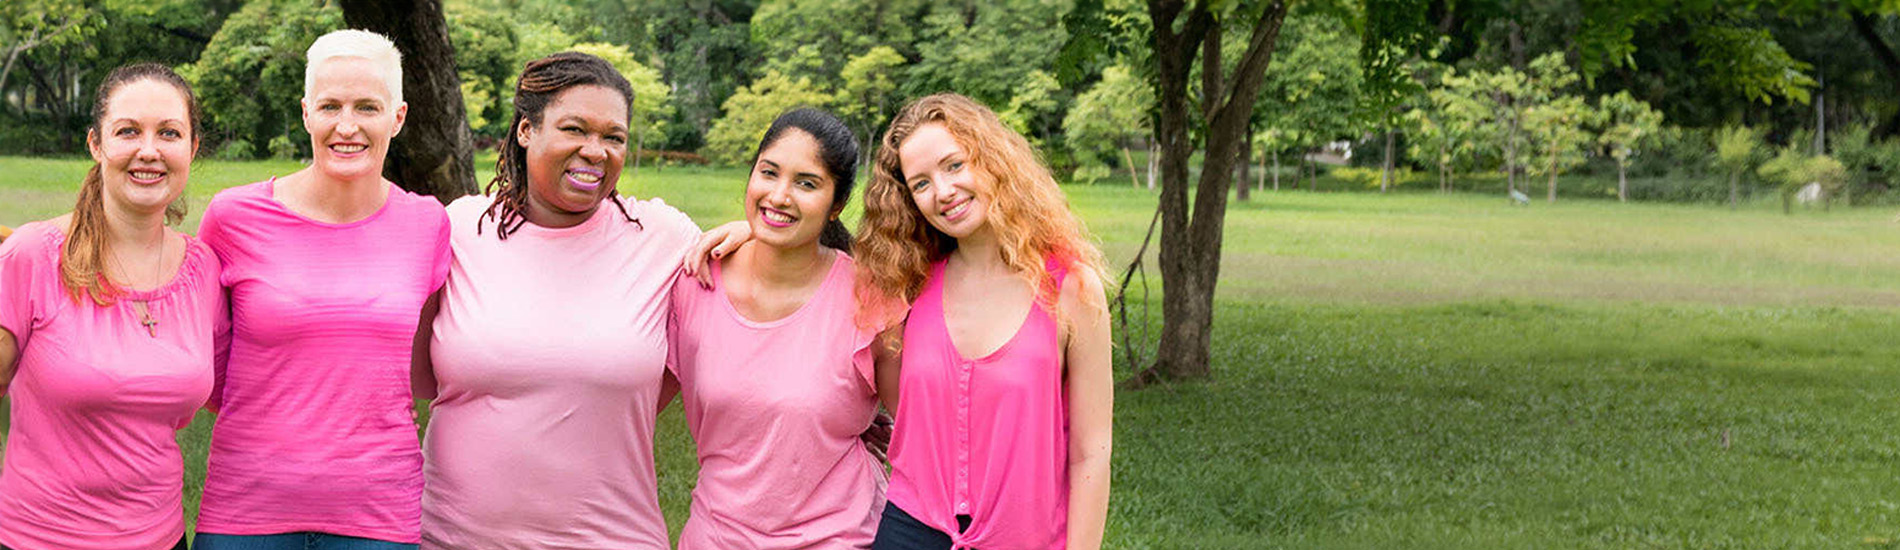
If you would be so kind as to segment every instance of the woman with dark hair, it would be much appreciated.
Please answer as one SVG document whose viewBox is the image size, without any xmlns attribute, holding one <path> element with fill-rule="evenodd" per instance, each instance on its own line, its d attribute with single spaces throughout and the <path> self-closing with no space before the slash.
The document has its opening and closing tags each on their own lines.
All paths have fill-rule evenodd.
<svg viewBox="0 0 1900 550">
<path fill-rule="evenodd" d="M 868 548 L 882 507 L 885 479 L 880 461 L 860 439 L 877 413 L 873 342 L 877 332 L 856 323 L 855 264 L 847 252 L 851 238 L 838 218 L 851 196 L 858 157 L 857 139 L 844 123 L 825 111 L 806 108 L 783 113 L 770 126 L 756 151 L 744 197 L 744 213 L 754 239 L 711 267 L 712 288 L 681 280 L 673 288 L 670 368 L 678 383 L 688 426 L 695 440 L 700 467 L 688 519 L 678 541 L 680 550 L 834 548 Z"/>
<path fill-rule="evenodd" d="M 204 242 L 167 227 L 183 218 L 176 201 L 185 189 L 198 143 L 196 100 L 188 84 L 168 67 L 146 63 L 113 70 L 97 88 L 86 144 L 95 162 L 82 184 L 74 212 L 48 221 L 25 224 L 0 247 L 0 395 L 11 396 L 11 422 L 0 468 L 0 548 L 106 550 L 186 548 L 182 501 L 184 465 L 174 432 L 186 425 L 212 392 L 215 335 L 224 328 L 218 259 Z"/>
<path fill-rule="evenodd" d="M 430 548 L 576 548 L 667 549 L 668 531 L 659 509 L 652 446 L 665 362 L 668 301 L 682 261 L 700 241 L 700 231 L 686 215 L 661 201 L 624 198 L 616 192 L 627 148 L 631 86 L 609 63 L 590 55 L 565 51 L 527 63 L 513 99 L 515 112 L 487 195 L 460 198 L 449 206 L 451 261 L 447 285 L 424 311 L 411 362 L 415 395 L 434 399 L 424 445 L 423 546 Z"/>
</svg>

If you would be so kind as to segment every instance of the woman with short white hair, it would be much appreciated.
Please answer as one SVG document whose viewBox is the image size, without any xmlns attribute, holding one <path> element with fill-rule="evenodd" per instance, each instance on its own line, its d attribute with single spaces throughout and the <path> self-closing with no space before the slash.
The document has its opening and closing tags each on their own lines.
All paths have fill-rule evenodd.
<svg viewBox="0 0 1900 550">
<path fill-rule="evenodd" d="M 309 47 L 301 118 L 312 139 L 312 164 L 301 171 L 220 192 L 207 207 L 199 233 L 228 267 L 220 280 L 229 301 L 233 326 L 227 350 L 221 350 L 209 409 L 217 414 L 194 547 L 205 550 L 340 549 L 406 549 L 419 543 L 422 468 L 408 375 L 411 342 L 423 302 L 443 285 L 449 265 L 449 228 L 443 207 L 434 198 L 408 193 L 382 177 L 386 151 L 405 120 L 400 54 L 389 40 L 370 31 L 346 30 L 325 34 Z"/>
</svg>

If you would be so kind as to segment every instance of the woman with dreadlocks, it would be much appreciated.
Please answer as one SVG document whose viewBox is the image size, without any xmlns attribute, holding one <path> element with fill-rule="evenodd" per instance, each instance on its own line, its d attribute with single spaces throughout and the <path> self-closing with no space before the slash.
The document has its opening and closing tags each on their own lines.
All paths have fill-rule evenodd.
<svg viewBox="0 0 1900 550">
<path fill-rule="evenodd" d="M 526 64 L 513 99 L 515 110 L 487 196 L 467 196 L 449 205 L 452 257 L 449 281 L 418 329 L 413 366 L 416 396 L 434 399 L 425 443 L 424 548 L 668 548 L 668 532 L 659 508 L 652 447 L 667 350 L 666 331 L 670 294 L 681 262 L 701 235 L 688 216 L 656 199 L 636 200 L 616 194 L 627 146 L 631 86 L 609 63 L 590 55 L 565 51 Z"/>
</svg>

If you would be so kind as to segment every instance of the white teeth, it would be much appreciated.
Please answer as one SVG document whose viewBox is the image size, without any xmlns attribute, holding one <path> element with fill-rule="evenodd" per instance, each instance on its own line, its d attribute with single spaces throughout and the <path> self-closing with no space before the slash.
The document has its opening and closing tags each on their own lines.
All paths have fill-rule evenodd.
<svg viewBox="0 0 1900 550">
<path fill-rule="evenodd" d="M 142 180 L 154 180 L 163 176 L 163 172 L 147 171 L 133 171 L 129 174 L 134 178 Z"/>
<path fill-rule="evenodd" d="M 344 145 L 338 145 L 332 146 L 332 150 L 337 152 L 346 154 L 359 152 L 367 149 L 367 145 L 353 144 L 348 144 Z"/>
<path fill-rule="evenodd" d="M 781 223 L 791 223 L 794 219 L 794 218 L 786 214 L 773 210 L 764 210 L 761 215 L 768 220 Z"/>
<path fill-rule="evenodd" d="M 953 217 L 962 213 L 966 209 L 969 204 L 968 199 L 955 207 L 943 213 L 943 217 Z"/>
<path fill-rule="evenodd" d="M 585 183 L 596 183 L 600 180 L 600 176 L 595 174 L 580 172 L 568 172 L 568 175 L 577 181 Z"/>
</svg>

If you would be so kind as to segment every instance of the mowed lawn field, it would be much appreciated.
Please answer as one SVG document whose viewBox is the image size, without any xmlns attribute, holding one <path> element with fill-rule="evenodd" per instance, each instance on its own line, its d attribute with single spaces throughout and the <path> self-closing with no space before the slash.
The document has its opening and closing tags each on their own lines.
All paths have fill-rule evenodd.
<svg viewBox="0 0 1900 550">
<path fill-rule="evenodd" d="M 1900 290 L 1900 227 L 1890 209 L 1779 212 L 1779 203 L 1726 207 L 1574 201 L 1510 208 L 1501 197 L 1410 192 L 1390 194 L 1263 192 L 1230 207 L 1216 313 L 1213 380 L 1118 393 L 1110 548 L 1900 548 Z M 739 214 L 742 169 L 648 168 L 621 183 L 624 193 L 662 197 L 708 227 Z M 0 158 L 0 224 L 13 225 L 68 210 L 85 161 Z M 1139 245 L 1157 200 L 1152 192 L 1106 183 L 1065 188 L 1119 273 Z M 662 503 L 675 532 L 684 518 L 693 476 L 692 444 L 676 407 L 663 415 L 657 447 Z M 198 163 L 190 202 L 197 211 L 217 189 L 295 170 L 295 162 Z M 186 450 L 188 515 L 194 515 L 212 417 L 203 413 L 179 438 Z M 1148 333 L 1158 333 L 1161 284 L 1151 258 Z M 1118 355 L 1118 377 L 1132 372 Z"/>
</svg>

